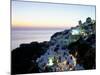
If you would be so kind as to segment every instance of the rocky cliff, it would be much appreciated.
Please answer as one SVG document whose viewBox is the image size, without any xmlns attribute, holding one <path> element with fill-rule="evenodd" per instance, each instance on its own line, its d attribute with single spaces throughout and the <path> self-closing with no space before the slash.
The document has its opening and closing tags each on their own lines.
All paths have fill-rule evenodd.
<svg viewBox="0 0 100 75">
<path fill-rule="evenodd" d="M 49 48 L 48 48 L 46 53 L 39 58 L 37 60 L 38 65 L 40 69 L 38 70 L 41 72 L 46 72 L 44 71 L 49 72 L 47 71 L 53 72 L 62 71 L 77 70 L 94 69 L 95 67 L 95 22 L 93 19 L 92 21 L 90 17 L 89 16 L 86 20 L 86 22 L 82 23 L 83 22 L 79 21 L 79 25 L 68 30 L 63 30 L 65 31 L 55 33 L 52 37 L 51 35 L 50 45 Z"/>
</svg>

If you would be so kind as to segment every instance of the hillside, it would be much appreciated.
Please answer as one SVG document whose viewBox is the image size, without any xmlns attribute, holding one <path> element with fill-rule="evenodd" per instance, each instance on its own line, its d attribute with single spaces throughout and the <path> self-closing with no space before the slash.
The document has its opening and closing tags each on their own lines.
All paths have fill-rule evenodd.
<svg viewBox="0 0 100 75">
<path fill-rule="evenodd" d="M 63 31 L 55 33 L 56 34 L 52 35 L 50 41 L 41 42 L 41 43 L 36 42 L 32 42 L 28 44 L 21 44 L 20 47 L 16 48 L 17 49 L 12 50 L 11 55 L 11 60 L 12 74 L 16 74 L 31 73 L 51 72 L 66 71 L 78 70 L 82 70 L 95 69 L 96 67 L 96 59 L 95 55 L 96 51 L 96 28 L 95 30 L 96 25 L 96 21 L 91 19 L 89 16 L 86 20 L 86 22 L 79 21 L 79 25 L 75 26 L 77 27 L 72 27 L 71 29 L 67 29 Z"/>
</svg>

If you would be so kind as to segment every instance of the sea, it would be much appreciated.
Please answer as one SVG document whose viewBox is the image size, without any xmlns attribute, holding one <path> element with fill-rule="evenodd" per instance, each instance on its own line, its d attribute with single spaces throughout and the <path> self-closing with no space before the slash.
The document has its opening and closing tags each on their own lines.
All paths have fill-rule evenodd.
<svg viewBox="0 0 100 75">
<path fill-rule="evenodd" d="M 12 50 L 20 46 L 20 44 L 25 43 L 30 43 L 36 41 L 38 42 L 49 41 L 51 36 L 55 33 L 58 32 L 65 30 L 66 29 L 61 29 L 63 28 L 59 29 L 12 29 L 11 32 L 11 50 Z"/>
</svg>

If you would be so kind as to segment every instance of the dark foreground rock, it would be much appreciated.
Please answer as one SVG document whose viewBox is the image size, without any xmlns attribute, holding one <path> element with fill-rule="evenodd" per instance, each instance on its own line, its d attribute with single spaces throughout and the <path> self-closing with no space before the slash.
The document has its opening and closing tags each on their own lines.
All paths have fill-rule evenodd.
<svg viewBox="0 0 100 75">
<path fill-rule="evenodd" d="M 36 72 L 34 73 L 40 72 L 37 70 L 39 70 L 35 60 L 39 57 L 46 52 L 47 49 L 49 44 L 48 43 L 48 42 L 39 43 L 37 42 L 33 42 L 29 44 L 21 44 L 19 48 L 14 49 L 11 53 L 11 61 L 12 59 L 11 64 L 11 70 L 12 74 L 22 74 L 29 73 L 33 73 Z"/>
<path fill-rule="evenodd" d="M 74 55 L 75 57 L 75 53 L 77 53 L 76 58 L 77 58 L 77 62 L 81 64 L 82 65 L 84 65 L 82 66 L 86 69 L 84 70 L 95 69 L 96 67 L 96 58 L 95 60 L 96 56 L 95 43 L 95 39 L 94 35 L 95 37 L 94 33 L 92 36 L 91 34 L 87 40 L 80 39 L 76 42 L 70 44 L 68 47 L 70 49 L 70 53 Z"/>
</svg>

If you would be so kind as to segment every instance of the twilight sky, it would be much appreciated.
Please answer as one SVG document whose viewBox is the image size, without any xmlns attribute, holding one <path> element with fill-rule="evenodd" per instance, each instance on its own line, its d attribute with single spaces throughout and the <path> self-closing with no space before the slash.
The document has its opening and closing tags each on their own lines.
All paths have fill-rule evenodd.
<svg viewBox="0 0 100 75">
<path fill-rule="evenodd" d="M 12 27 L 26 27 L 41 28 L 64 28 L 68 27 L 75 26 L 77 25 L 79 20 L 82 20 L 84 22 L 87 17 L 92 17 L 90 18 L 95 19 L 95 6 L 91 6 L 77 5 L 60 4 L 56 4 L 44 3 L 28 2 L 17 1 L 12 1 Z"/>
</svg>

